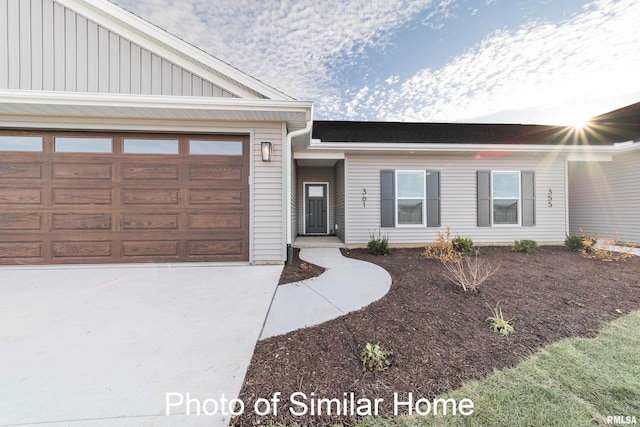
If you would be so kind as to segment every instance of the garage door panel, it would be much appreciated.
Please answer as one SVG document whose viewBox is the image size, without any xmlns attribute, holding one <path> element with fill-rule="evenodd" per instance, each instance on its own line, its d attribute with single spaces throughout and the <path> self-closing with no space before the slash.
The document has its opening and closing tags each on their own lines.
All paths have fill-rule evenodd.
<svg viewBox="0 0 640 427">
<path fill-rule="evenodd" d="M 112 215 L 103 213 L 76 213 L 54 213 L 52 216 L 52 231 L 61 230 L 97 230 L 112 231 Z"/>
<path fill-rule="evenodd" d="M 14 205 L 18 204 L 35 205 L 41 204 L 42 200 L 42 190 L 35 188 L 0 188 L 0 205 Z"/>
<path fill-rule="evenodd" d="M 245 202 L 246 191 L 239 189 L 228 190 L 220 189 L 192 189 L 188 191 L 189 203 L 193 205 L 214 205 L 237 206 L 242 206 Z"/>
<path fill-rule="evenodd" d="M 212 231 L 217 229 L 228 230 L 236 229 L 237 230 L 242 230 L 243 224 L 242 217 L 236 214 L 223 214 L 211 212 L 206 213 L 189 214 L 188 218 L 190 230 L 198 230 L 207 229 Z"/>
<path fill-rule="evenodd" d="M 218 166 L 214 165 L 202 165 L 196 164 L 194 165 L 189 165 L 188 170 L 188 178 L 191 180 L 225 181 L 242 181 L 243 175 L 243 167 L 239 166 L 235 167 L 222 165 Z"/>
<path fill-rule="evenodd" d="M 95 258 L 93 257 L 110 258 L 112 255 L 112 241 L 52 241 L 52 256 L 55 258 Z"/>
<path fill-rule="evenodd" d="M 52 190 L 52 204 L 57 205 L 110 205 L 112 202 L 112 189 L 58 189 L 56 188 Z"/>
<path fill-rule="evenodd" d="M 42 178 L 42 165 L 37 163 L 0 163 L 0 178 L 4 179 L 11 178 L 25 178 L 38 179 Z"/>
<path fill-rule="evenodd" d="M 4 213 L 0 214 L 0 230 L 14 231 L 41 230 L 42 224 L 42 214 L 35 214 L 21 213 L 15 212 L 17 213 Z"/>
<path fill-rule="evenodd" d="M 171 230 L 178 230 L 179 217 L 178 214 L 164 214 L 144 213 L 128 214 L 124 213 L 122 219 L 122 230 L 149 230 L 153 229 L 164 230 L 168 229 Z"/>
<path fill-rule="evenodd" d="M 23 258 L 42 258 L 42 242 L 0 242 L 0 259 Z"/>
<path fill-rule="evenodd" d="M 160 179 L 177 180 L 179 177 L 179 166 L 174 164 L 153 164 L 149 165 L 141 164 L 126 164 L 122 166 L 122 177 L 123 181 L 132 180 L 141 180 Z"/>
<path fill-rule="evenodd" d="M 75 164 L 53 164 L 52 171 L 52 176 L 53 180 L 64 180 L 68 179 L 77 180 L 112 180 L 112 164 Z"/>
<path fill-rule="evenodd" d="M 236 240 L 228 240 L 228 241 L 218 239 L 214 240 L 190 240 L 188 243 L 188 256 L 234 256 L 238 257 L 243 255 L 243 242 Z"/>
<path fill-rule="evenodd" d="M 122 241 L 122 253 L 123 257 L 158 256 L 179 256 L 179 240 L 168 241 L 170 240 L 166 240 L 164 241 Z"/>
<path fill-rule="evenodd" d="M 179 203 L 179 189 L 122 189 L 122 203 L 125 205 L 146 205 L 150 204 L 163 205 L 175 205 Z"/>
</svg>

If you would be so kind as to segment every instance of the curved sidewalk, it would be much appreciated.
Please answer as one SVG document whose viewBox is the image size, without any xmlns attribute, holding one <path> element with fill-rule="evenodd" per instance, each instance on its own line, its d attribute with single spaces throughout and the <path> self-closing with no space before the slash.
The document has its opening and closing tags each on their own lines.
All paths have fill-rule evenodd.
<svg viewBox="0 0 640 427">
<path fill-rule="evenodd" d="M 388 272 L 379 266 L 359 260 L 343 257 L 338 248 L 305 248 L 300 250 L 300 259 L 323 267 L 327 270 L 317 277 L 298 282 L 278 286 L 269 310 L 260 338 L 262 339 L 286 333 L 305 327 L 316 325 L 361 308 L 379 299 L 387 293 L 391 284 L 391 278 Z"/>
</svg>

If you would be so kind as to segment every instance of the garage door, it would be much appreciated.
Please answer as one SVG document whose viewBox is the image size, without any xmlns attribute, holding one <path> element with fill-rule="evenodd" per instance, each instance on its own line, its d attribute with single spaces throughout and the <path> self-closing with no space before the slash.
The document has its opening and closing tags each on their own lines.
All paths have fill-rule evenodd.
<svg viewBox="0 0 640 427">
<path fill-rule="evenodd" d="M 215 261 L 247 261 L 249 256 L 249 143 L 247 137 L 232 136 L 51 133 L 16 133 L 0 132 L 0 264 L 27 264 Z"/>
</svg>

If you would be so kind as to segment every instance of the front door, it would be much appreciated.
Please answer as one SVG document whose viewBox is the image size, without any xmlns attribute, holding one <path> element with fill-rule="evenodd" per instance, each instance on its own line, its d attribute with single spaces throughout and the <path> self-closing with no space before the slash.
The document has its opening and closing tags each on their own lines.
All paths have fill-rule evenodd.
<svg viewBox="0 0 640 427">
<path fill-rule="evenodd" d="M 327 184 L 305 184 L 305 193 L 306 197 L 305 204 L 305 234 L 327 234 Z"/>
</svg>

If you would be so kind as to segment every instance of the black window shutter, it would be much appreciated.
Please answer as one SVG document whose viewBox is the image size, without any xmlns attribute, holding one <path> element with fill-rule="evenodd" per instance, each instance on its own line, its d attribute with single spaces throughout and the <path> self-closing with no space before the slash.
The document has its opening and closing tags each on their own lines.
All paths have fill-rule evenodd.
<svg viewBox="0 0 640 427">
<path fill-rule="evenodd" d="M 491 171 L 477 171 L 477 227 L 491 227 L 491 203 L 492 205 L 491 196 Z"/>
<path fill-rule="evenodd" d="M 426 171 L 426 181 L 427 213 L 427 227 L 439 227 L 441 224 L 441 219 L 440 172 L 431 170 L 432 171 Z"/>
<path fill-rule="evenodd" d="M 381 170 L 381 227 L 395 227 L 395 170 Z"/>
<path fill-rule="evenodd" d="M 522 226 L 535 226 L 536 222 L 535 217 L 535 175 L 534 171 L 522 171 L 521 174 L 522 198 Z"/>
</svg>

